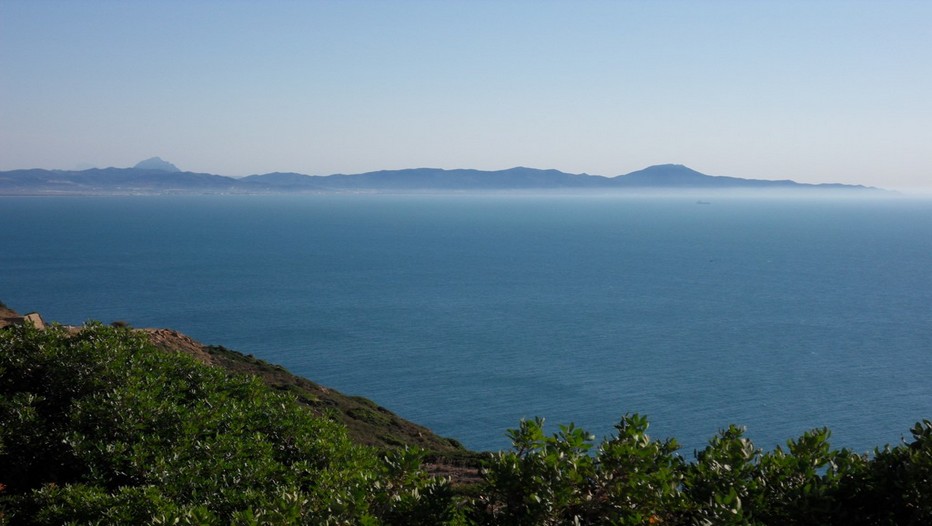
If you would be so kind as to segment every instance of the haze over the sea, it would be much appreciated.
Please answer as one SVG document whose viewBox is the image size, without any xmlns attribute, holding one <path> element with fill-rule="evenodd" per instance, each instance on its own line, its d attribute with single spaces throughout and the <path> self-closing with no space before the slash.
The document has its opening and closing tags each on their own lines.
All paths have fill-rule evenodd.
<svg viewBox="0 0 932 526">
<path fill-rule="evenodd" d="M 188 171 L 237 176 L 282 171 L 320 175 L 422 167 L 497 170 L 519 166 L 612 176 L 657 164 L 680 163 L 713 175 L 853 184 L 932 193 L 932 30 L 932 3 L 907 1 L 733 2 L 262 2 L 0 2 L 0 171 L 27 168 L 69 169 L 129 165 L 157 155 Z"/>
</svg>

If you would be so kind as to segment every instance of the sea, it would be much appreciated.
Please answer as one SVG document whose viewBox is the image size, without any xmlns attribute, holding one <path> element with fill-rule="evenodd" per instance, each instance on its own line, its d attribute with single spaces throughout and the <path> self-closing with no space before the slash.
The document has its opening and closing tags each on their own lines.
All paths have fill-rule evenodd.
<svg viewBox="0 0 932 526">
<path fill-rule="evenodd" d="M 590 431 L 598 441 L 609 436 L 625 413 L 647 414 L 654 439 L 676 438 L 687 460 L 728 424 L 743 425 L 756 445 L 767 451 L 813 428 L 829 427 L 833 445 L 863 452 L 902 441 L 916 421 L 932 418 L 932 199 L 753 198 L 718 196 L 531 195 L 530 194 L 400 195 L 0 197 L 0 301 L 21 312 L 35 311 L 61 324 L 124 321 L 135 327 L 167 327 L 265 360 L 347 394 L 362 396 L 477 451 L 509 449 L 507 430 L 526 418 L 544 417 L 550 434 L 569 422 Z"/>
</svg>

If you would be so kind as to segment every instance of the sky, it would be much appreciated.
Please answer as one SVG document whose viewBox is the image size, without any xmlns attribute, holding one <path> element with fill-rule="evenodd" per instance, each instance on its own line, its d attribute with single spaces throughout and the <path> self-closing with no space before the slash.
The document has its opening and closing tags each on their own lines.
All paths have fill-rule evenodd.
<svg viewBox="0 0 932 526">
<path fill-rule="evenodd" d="M 418 167 L 500 169 L 520 166 L 613 176 L 661 163 L 683 164 L 710 175 L 860 184 L 903 190 L 932 191 L 932 1 L 534 1 L 165 1 L 157 2 L 0 0 L 0 170 L 27 168 L 74 169 L 129 165 L 157 155 L 185 170 L 235 176 L 281 171 L 320 175 Z"/>
</svg>

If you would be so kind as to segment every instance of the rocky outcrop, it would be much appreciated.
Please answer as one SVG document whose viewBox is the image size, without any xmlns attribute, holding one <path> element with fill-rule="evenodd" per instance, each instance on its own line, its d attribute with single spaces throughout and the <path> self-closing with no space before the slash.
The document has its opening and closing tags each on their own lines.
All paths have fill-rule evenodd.
<svg viewBox="0 0 932 526">
<path fill-rule="evenodd" d="M 39 313 L 31 312 L 25 315 L 21 315 L 4 305 L 0 304 L 0 328 L 12 325 L 17 325 L 30 324 L 39 329 L 45 329 L 46 325 Z"/>
</svg>

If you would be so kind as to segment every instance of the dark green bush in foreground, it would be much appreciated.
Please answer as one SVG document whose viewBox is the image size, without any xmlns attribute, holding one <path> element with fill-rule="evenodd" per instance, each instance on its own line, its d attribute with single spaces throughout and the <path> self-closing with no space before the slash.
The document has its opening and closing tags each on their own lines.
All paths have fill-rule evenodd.
<svg viewBox="0 0 932 526">
<path fill-rule="evenodd" d="M 735 426 L 724 430 L 689 462 L 677 455 L 677 442 L 649 439 L 647 418 L 627 414 L 616 427 L 617 433 L 596 445 L 591 435 L 571 425 L 547 436 L 541 420 L 523 422 L 509 433 L 515 448 L 491 456 L 478 486 L 454 490 L 448 482 L 427 475 L 419 452 L 405 449 L 384 453 L 352 443 L 341 425 L 319 417 L 251 377 L 232 375 L 183 355 L 158 351 L 130 330 L 94 324 L 73 335 L 58 327 L 42 331 L 23 326 L 0 331 L 0 525 L 10 524 L 620 524 L 932 524 L 932 421 L 915 425 L 912 442 L 877 450 L 871 457 L 829 448 L 827 429 L 811 431 L 772 452 L 761 452 Z"/>
<path fill-rule="evenodd" d="M 3 520 L 15 524 L 109 523 L 210 524 L 374 523 L 394 520 L 400 514 L 431 524 L 452 518 L 448 486 L 421 473 L 415 452 L 401 450 L 383 459 L 373 450 L 352 444 L 341 425 L 312 415 L 289 398 L 276 394 L 252 377 L 227 375 L 223 370 L 202 365 L 190 357 L 151 349 L 144 338 L 122 329 L 92 325 L 72 337 L 59 327 L 43 331 L 21 327 L 4 331 L 0 338 L 0 482 L 6 487 L 0 495 Z"/>
</svg>

